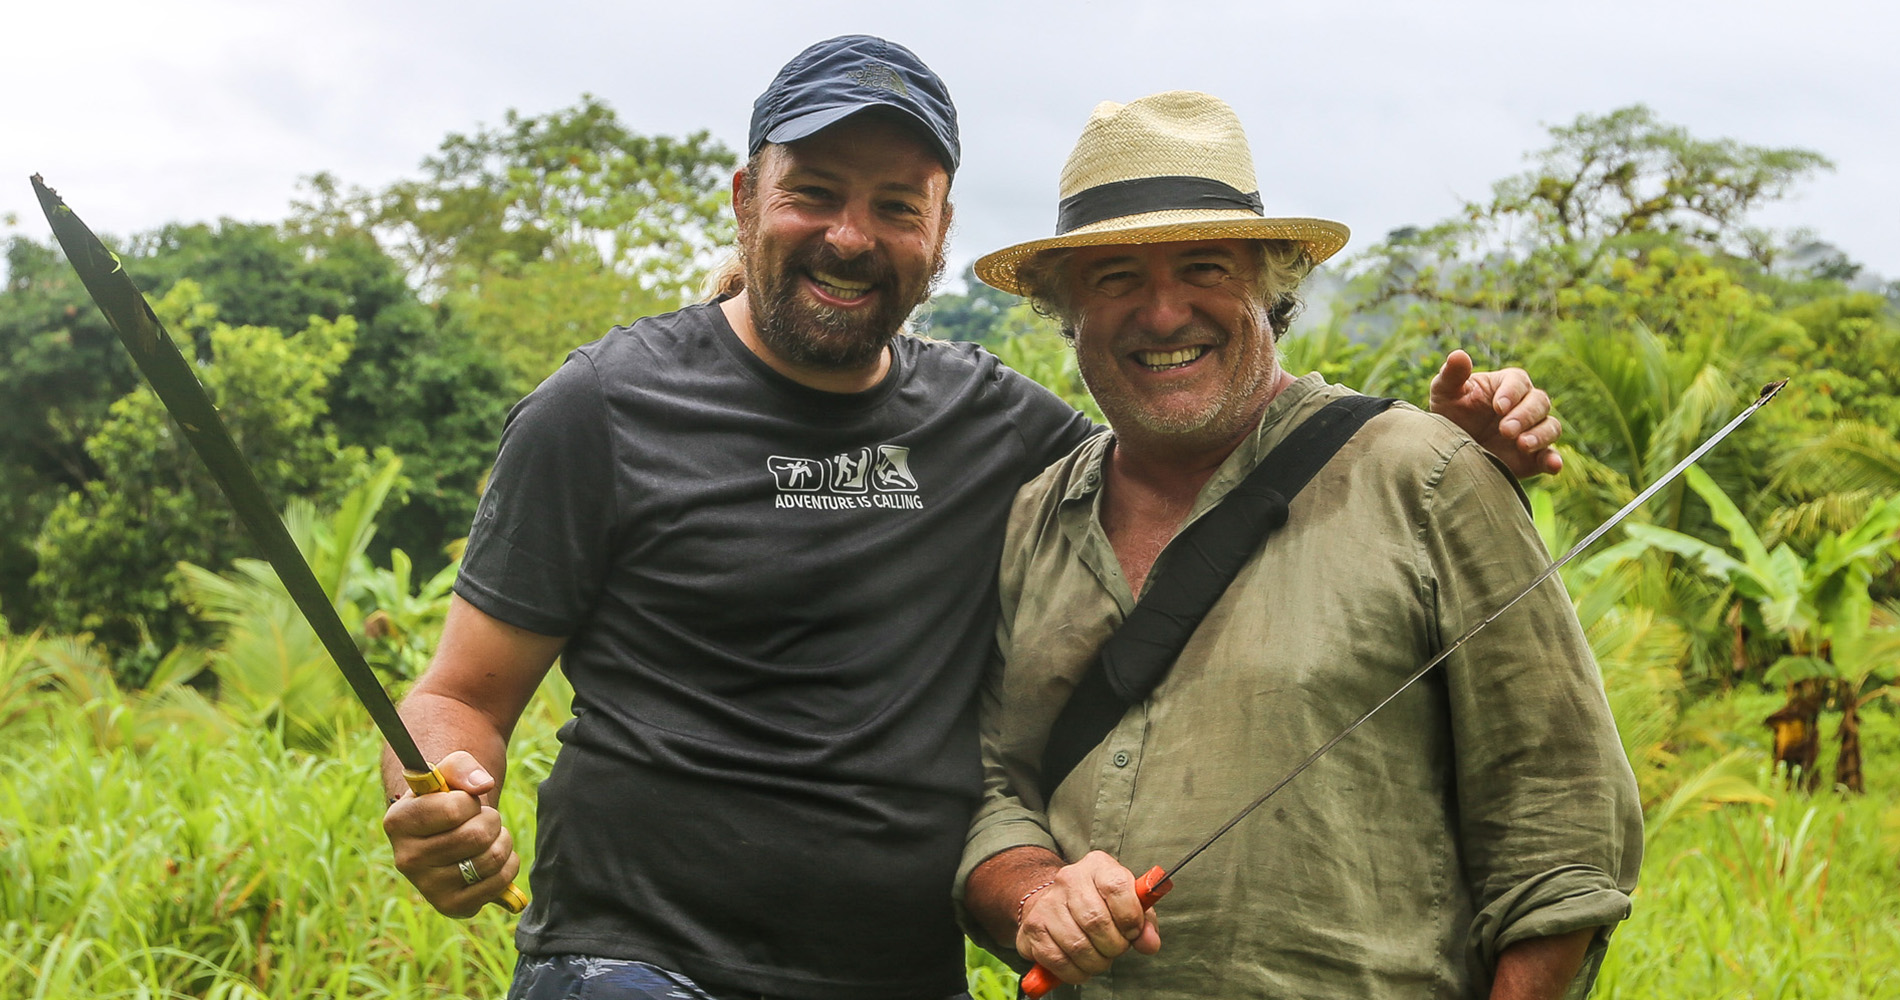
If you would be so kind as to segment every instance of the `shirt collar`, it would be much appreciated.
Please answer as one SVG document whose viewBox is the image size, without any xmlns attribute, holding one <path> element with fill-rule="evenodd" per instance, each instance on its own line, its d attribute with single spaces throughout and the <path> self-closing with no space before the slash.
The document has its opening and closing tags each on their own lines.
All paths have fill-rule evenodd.
<svg viewBox="0 0 1900 1000">
<path fill-rule="evenodd" d="M 1124 615 L 1131 612 L 1137 597 L 1122 577 L 1120 565 L 1101 525 L 1101 492 L 1111 434 L 1099 434 L 1082 445 L 1071 468 L 1055 518 L 1082 562 L 1093 572 L 1103 588 L 1112 595 Z M 1223 499 L 1315 406 L 1324 404 L 1315 397 L 1336 395 L 1346 390 L 1327 386 L 1320 375 L 1314 372 L 1294 381 L 1275 397 L 1263 414 L 1259 427 L 1230 454 L 1196 498 L 1186 522 L 1192 522 Z"/>
</svg>

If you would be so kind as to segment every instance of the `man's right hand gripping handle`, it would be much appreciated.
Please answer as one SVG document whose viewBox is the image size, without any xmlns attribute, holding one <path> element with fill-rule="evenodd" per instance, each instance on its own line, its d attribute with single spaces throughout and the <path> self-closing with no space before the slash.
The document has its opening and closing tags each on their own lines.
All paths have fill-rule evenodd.
<svg viewBox="0 0 1900 1000">
<path fill-rule="evenodd" d="M 1134 887 L 1136 899 L 1143 909 L 1149 909 L 1172 889 L 1172 881 L 1165 879 L 1165 871 L 1159 866 L 1155 866 L 1137 880 Z M 1022 995 L 1037 1000 L 1061 984 L 1062 980 L 1054 973 L 1041 964 L 1037 964 L 1021 978 L 1019 985 Z"/>
<path fill-rule="evenodd" d="M 446 756 L 430 773 L 404 772 L 413 794 L 401 796 L 386 811 L 383 823 L 398 869 L 438 911 L 456 918 L 471 917 L 490 901 L 514 914 L 526 906 L 527 896 L 512 883 L 521 866 L 509 831 L 502 826 L 498 812 L 480 799 L 495 788 L 495 781 L 468 752 L 457 751 Z"/>
</svg>

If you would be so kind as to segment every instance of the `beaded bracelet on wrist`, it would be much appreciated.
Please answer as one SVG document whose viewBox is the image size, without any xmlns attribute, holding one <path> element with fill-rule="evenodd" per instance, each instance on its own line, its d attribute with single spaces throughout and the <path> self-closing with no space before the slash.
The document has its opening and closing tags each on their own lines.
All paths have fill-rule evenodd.
<svg viewBox="0 0 1900 1000">
<path fill-rule="evenodd" d="M 1054 884 L 1053 878 L 1034 887 L 1022 896 L 1016 909 L 1015 920 L 1017 926 L 1021 925 L 1024 912 L 1027 904 L 1033 896 Z"/>
</svg>

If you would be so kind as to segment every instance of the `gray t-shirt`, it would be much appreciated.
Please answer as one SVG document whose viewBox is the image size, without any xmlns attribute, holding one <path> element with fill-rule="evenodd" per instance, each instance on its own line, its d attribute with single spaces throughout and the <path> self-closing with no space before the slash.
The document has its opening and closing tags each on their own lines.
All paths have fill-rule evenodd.
<svg viewBox="0 0 1900 1000">
<path fill-rule="evenodd" d="M 1068 405 L 972 345 L 897 338 L 890 375 L 876 388 L 849 396 L 811 390 L 774 373 L 742 344 L 714 305 L 646 319 L 581 348 L 511 414 L 490 486 L 479 507 L 456 592 L 486 613 L 524 629 L 570 637 L 562 661 L 577 697 L 551 777 L 541 786 L 533 900 L 518 929 L 524 954 L 581 953 L 642 960 L 685 972 L 709 987 L 793 997 L 942 996 L 962 988 L 962 951 L 948 896 L 968 818 L 980 790 L 972 696 L 991 646 L 1000 535 L 1015 490 L 1095 430 Z"/>
</svg>

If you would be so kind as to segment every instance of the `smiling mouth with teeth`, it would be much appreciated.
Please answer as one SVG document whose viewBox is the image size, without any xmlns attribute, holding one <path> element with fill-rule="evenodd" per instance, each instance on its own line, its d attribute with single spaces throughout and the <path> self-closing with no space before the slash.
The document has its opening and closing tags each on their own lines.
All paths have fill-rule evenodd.
<svg viewBox="0 0 1900 1000">
<path fill-rule="evenodd" d="M 1163 371 L 1183 366 L 1201 357 L 1208 349 L 1204 346 L 1193 346 L 1171 351 L 1136 351 L 1132 357 L 1138 364 L 1153 371 Z"/>
<path fill-rule="evenodd" d="M 873 282 L 853 281 L 825 273 L 811 271 L 807 274 L 818 287 L 832 297 L 846 301 L 854 301 L 864 296 L 873 288 Z"/>
</svg>

